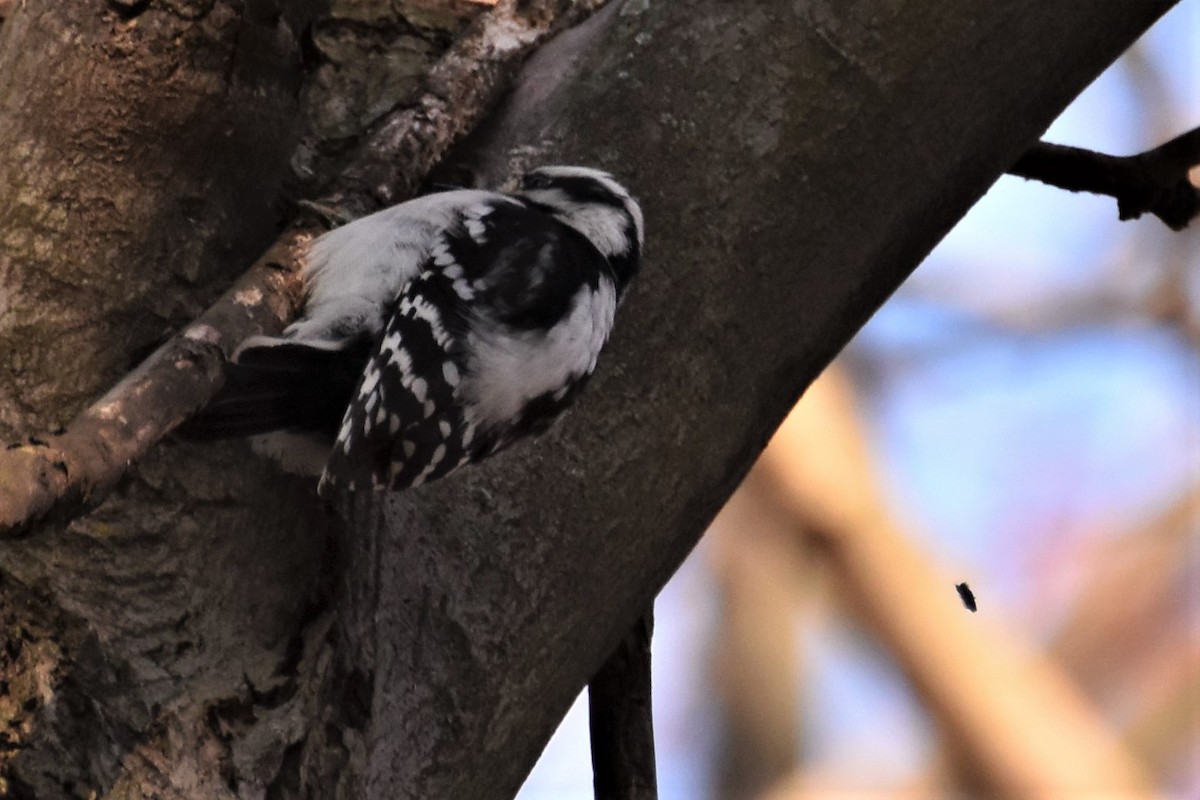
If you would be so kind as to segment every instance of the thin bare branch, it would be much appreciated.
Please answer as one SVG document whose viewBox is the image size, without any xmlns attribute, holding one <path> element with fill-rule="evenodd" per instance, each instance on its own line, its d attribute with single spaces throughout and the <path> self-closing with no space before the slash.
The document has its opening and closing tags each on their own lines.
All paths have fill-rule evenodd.
<svg viewBox="0 0 1200 800">
<path fill-rule="evenodd" d="M 1037 180 L 1069 191 L 1102 194 L 1117 198 L 1120 220 L 1136 219 L 1146 213 L 1152 213 L 1174 230 L 1183 230 L 1200 212 L 1200 190 L 1189 173 L 1200 164 L 1200 128 L 1196 128 L 1144 153 L 1124 157 L 1114 156 L 1075 147 L 1039 142 L 1022 155 L 1008 172 L 1019 177 Z"/>
<path fill-rule="evenodd" d="M 67 518 L 95 505 L 120 478 L 132 461 L 198 409 L 222 383 L 223 350 L 256 331 L 275 330 L 296 311 L 302 291 L 296 269 L 311 233 L 303 227 L 288 232 L 221 298 L 188 328 L 168 341 L 60 433 L 9 446 L 0 456 L 0 538 L 22 535 L 47 516 Z"/>
<path fill-rule="evenodd" d="M 315 222 L 303 221 L 287 230 L 226 295 L 187 328 L 169 341 L 58 434 L 33 438 L 0 451 L 0 539 L 28 533 L 34 524 L 48 517 L 69 519 L 98 503 L 134 460 L 204 404 L 220 385 L 223 355 L 248 335 L 277 330 L 296 313 L 303 292 L 298 276 L 306 242 L 319 230 Z M 605 0 L 573 0 L 567 3 L 505 1 L 479 19 L 430 72 L 427 91 L 414 106 L 396 111 L 358 150 L 330 189 L 328 201 L 356 216 L 411 195 L 429 170 L 503 96 L 525 55 L 551 34 L 604 4 Z"/>
<path fill-rule="evenodd" d="M 653 610 L 639 619 L 589 683 L 589 713 L 595 800 L 654 800 L 658 797 L 652 715 L 651 670 L 651 640 L 653 625 Z"/>
</svg>

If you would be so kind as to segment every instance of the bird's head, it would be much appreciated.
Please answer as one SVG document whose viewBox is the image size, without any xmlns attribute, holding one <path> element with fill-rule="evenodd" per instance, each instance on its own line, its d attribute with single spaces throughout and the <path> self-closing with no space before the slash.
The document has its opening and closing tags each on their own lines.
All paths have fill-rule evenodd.
<svg viewBox="0 0 1200 800">
<path fill-rule="evenodd" d="M 592 168 L 572 166 L 545 166 L 528 172 L 522 179 L 518 195 L 538 206 L 581 233 L 610 261 L 623 287 L 637 270 L 644 239 L 644 222 L 641 208 L 628 191 L 606 172 Z"/>
</svg>

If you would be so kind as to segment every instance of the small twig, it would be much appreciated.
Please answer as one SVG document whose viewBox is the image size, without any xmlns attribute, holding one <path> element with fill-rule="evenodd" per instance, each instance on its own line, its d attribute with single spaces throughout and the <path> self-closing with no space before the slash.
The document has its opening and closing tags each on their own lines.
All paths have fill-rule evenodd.
<svg viewBox="0 0 1200 800">
<path fill-rule="evenodd" d="M 298 312 L 302 289 L 298 275 L 306 243 L 319 228 L 312 222 L 291 227 L 219 301 L 72 422 L 63 432 L 0 449 L 0 539 L 28 533 L 34 524 L 50 515 L 68 520 L 98 503 L 136 459 L 204 404 L 220 386 L 223 354 L 251 334 L 277 331 Z M 333 182 L 324 204 L 358 215 L 411 195 L 434 164 L 485 115 L 506 90 L 526 54 L 554 32 L 603 4 L 605 0 L 526 2 L 506 1 L 484 16 L 450 48 L 428 76 L 428 91 L 414 106 L 398 111 L 356 151 L 342 175 Z"/>
<path fill-rule="evenodd" d="M 1070 191 L 1103 194 L 1117 199 L 1120 220 L 1134 219 L 1149 211 L 1174 230 L 1183 230 L 1200 212 L 1200 190 L 1188 173 L 1200 164 L 1200 127 L 1179 136 L 1156 148 L 1136 155 L 1120 157 L 1068 146 L 1039 142 L 1022 155 L 1008 172 L 1017 176 L 1036 180 Z"/>
<path fill-rule="evenodd" d="M 657 790 L 652 714 L 651 679 L 651 640 L 653 625 L 653 610 L 641 617 L 593 678 L 589 686 L 589 714 L 595 798 L 599 800 L 656 800 Z"/>
<path fill-rule="evenodd" d="M 255 332 L 279 329 L 285 319 L 295 315 L 302 290 L 296 269 L 311 233 L 298 227 L 289 231 L 213 306 L 184 330 L 168 341 L 60 433 L 29 440 L 0 451 L 0 539 L 25 534 L 37 522 L 51 514 L 66 519 L 98 503 L 130 466 L 131 462 L 204 404 L 222 383 L 223 351 Z"/>
</svg>

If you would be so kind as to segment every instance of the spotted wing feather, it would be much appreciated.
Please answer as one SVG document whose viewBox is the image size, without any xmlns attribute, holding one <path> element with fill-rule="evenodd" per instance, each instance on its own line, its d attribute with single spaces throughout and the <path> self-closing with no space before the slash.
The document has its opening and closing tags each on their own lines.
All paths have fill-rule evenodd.
<svg viewBox="0 0 1200 800">
<path fill-rule="evenodd" d="M 348 489 L 401 489 L 441 477 L 469 460 L 473 451 L 458 398 L 460 378 L 466 366 L 462 344 L 466 313 L 464 302 L 453 292 L 452 281 L 440 272 L 425 271 L 405 288 L 376 351 L 371 355 L 353 399 L 346 412 L 322 479 L 322 486 L 340 485 Z"/>
</svg>

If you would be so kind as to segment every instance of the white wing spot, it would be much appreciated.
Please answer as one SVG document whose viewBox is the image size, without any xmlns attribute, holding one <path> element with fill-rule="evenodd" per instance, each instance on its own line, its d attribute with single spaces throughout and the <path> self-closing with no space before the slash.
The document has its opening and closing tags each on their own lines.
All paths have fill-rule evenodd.
<svg viewBox="0 0 1200 800">
<path fill-rule="evenodd" d="M 439 346 L 445 348 L 449 343 L 450 339 L 441 321 L 441 317 L 436 307 L 431 303 L 419 297 L 413 304 L 414 316 L 424 321 L 429 325 L 435 340 Z"/>
<path fill-rule="evenodd" d="M 378 383 L 380 376 L 380 372 L 373 362 L 368 368 L 364 376 L 363 383 L 358 394 L 360 398 L 366 398 L 371 395 Z"/>
<path fill-rule="evenodd" d="M 412 361 L 411 354 L 403 347 L 397 346 L 394 350 L 392 356 L 392 360 L 401 372 L 402 378 L 411 374 L 412 370 Z"/>
<path fill-rule="evenodd" d="M 443 363 L 443 376 L 446 382 L 452 387 L 457 386 L 460 380 L 460 375 L 456 366 L 453 361 L 447 361 Z"/>
<path fill-rule="evenodd" d="M 400 343 L 401 339 L 399 331 L 393 331 L 385 336 L 381 341 L 380 346 L 380 351 L 387 352 L 397 353 L 400 349 Z"/>
<path fill-rule="evenodd" d="M 434 264 L 440 267 L 447 267 L 456 263 L 454 257 L 450 252 L 447 244 L 443 241 L 434 249 L 432 253 Z"/>
<path fill-rule="evenodd" d="M 439 422 L 439 428 L 443 438 L 449 438 L 451 431 L 451 426 L 448 421 L 443 420 Z"/>
<path fill-rule="evenodd" d="M 479 244 L 486 244 L 486 229 L 484 225 L 476 219 L 468 219 L 465 220 L 465 226 L 468 233 L 475 242 Z"/>
<path fill-rule="evenodd" d="M 443 445 L 439 445 L 433 454 L 429 462 L 415 480 L 414 485 L 423 484 L 436 468 L 445 455 L 445 449 Z"/>
</svg>

